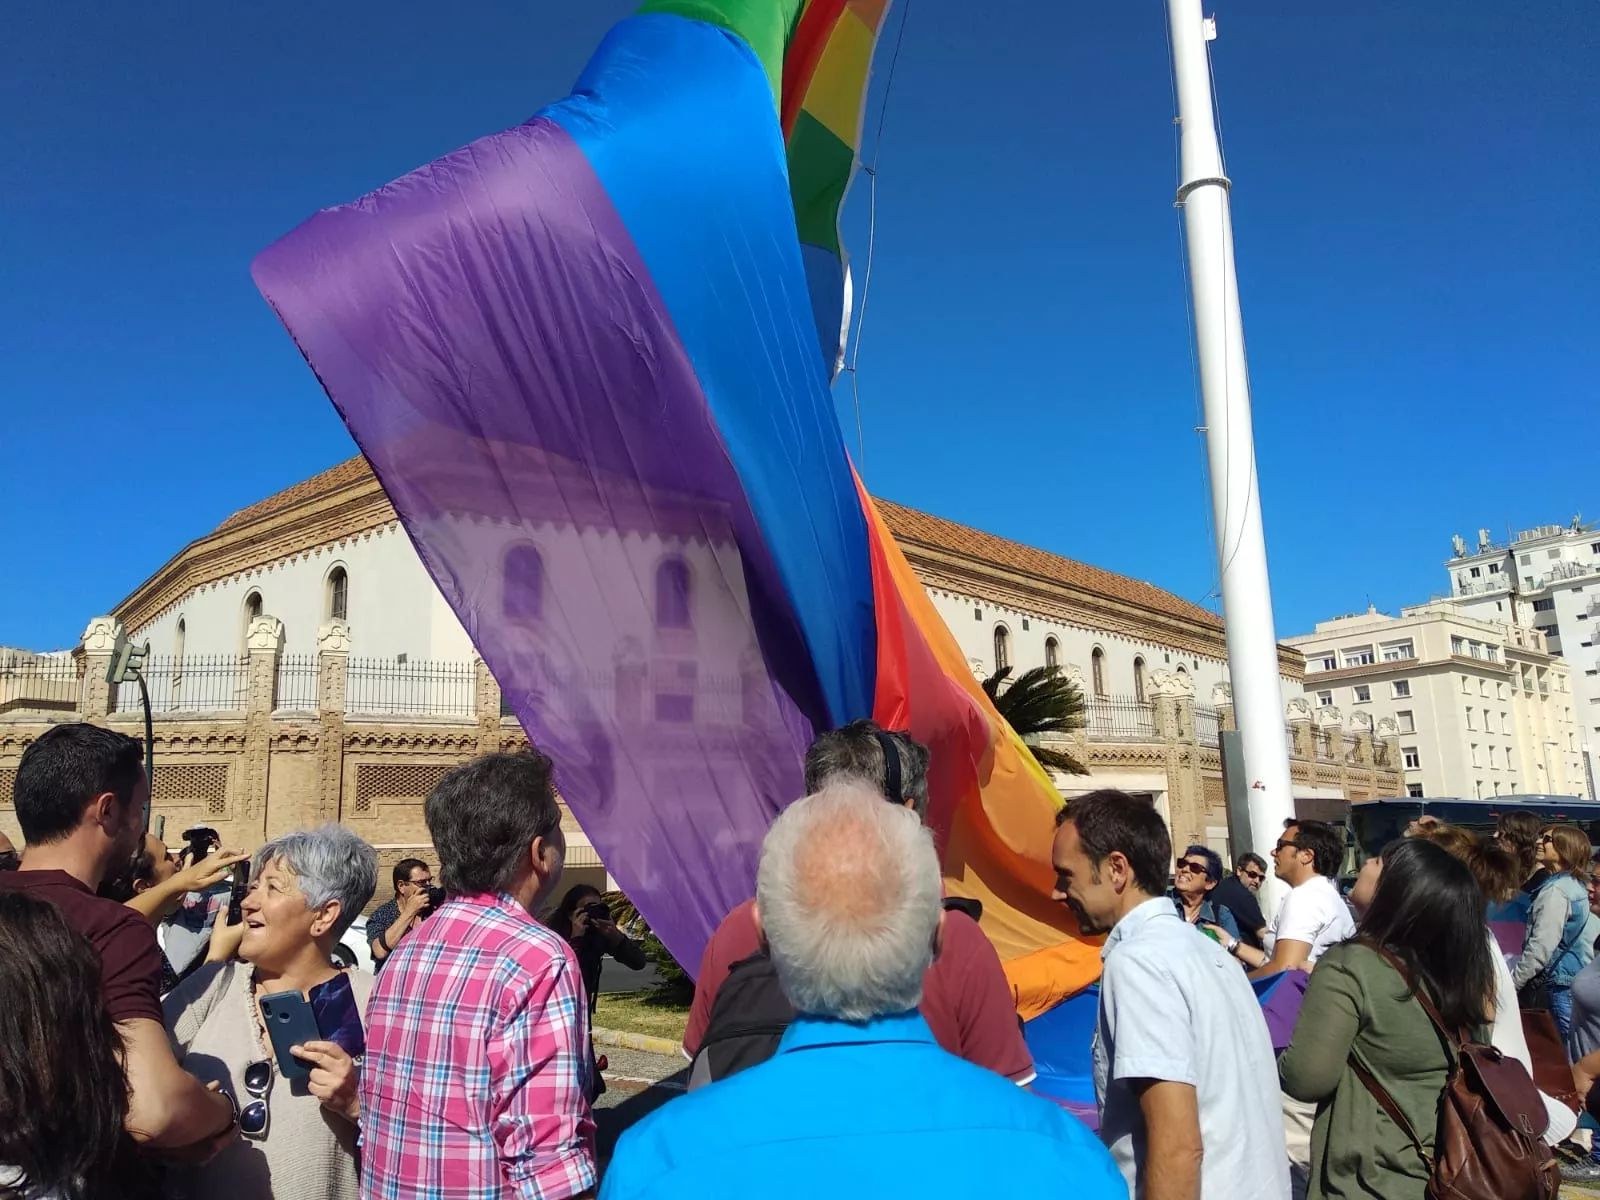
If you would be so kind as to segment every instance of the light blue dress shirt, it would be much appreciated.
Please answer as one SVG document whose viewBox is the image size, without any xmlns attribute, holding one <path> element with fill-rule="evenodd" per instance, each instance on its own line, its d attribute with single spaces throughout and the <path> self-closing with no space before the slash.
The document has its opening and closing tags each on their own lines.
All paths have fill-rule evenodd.
<svg viewBox="0 0 1600 1200">
<path fill-rule="evenodd" d="M 802 1017 L 791 1024 L 774 1059 L 666 1104 L 624 1135 L 602 1183 L 601 1200 L 673 1200 L 678 1197 L 780 1198 L 868 1197 L 874 1200 L 980 1200 L 989 1196 L 1045 1197 L 1069 1192 L 1073 1200 L 1126 1200 L 1127 1189 L 1108 1153 L 1087 1129 L 1057 1105 L 940 1049 L 922 1017 L 914 1012 L 859 1025 Z"/>
</svg>

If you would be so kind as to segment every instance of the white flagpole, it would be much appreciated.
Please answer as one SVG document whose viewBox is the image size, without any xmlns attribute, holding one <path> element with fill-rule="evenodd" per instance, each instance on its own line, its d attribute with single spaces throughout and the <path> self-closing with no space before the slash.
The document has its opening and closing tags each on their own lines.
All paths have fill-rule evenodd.
<svg viewBox="0 0 1600 1200">
<path fill-rule="evenodd" d="M 1228 180 L 1224 175 L 1213 110 L 1207 43 L 1215 34 L 1215 25 L 1203 17 L 1201 0 L 1167 0 L 1181 132 L 1181 182 L 1177 197 L 1184 217 L 1232 693 L 1248 782 L 1252 849 L 1268 858 L 1286 819 L 1295 815 L 1256 468 L 1247 367 L 1233 250 Z"/>
</svg>

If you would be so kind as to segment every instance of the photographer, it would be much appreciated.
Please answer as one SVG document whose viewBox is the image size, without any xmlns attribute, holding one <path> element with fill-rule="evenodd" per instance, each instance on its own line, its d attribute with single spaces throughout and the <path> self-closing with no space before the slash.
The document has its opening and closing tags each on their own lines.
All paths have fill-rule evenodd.
<svg viewBox="0 0 1600 1200">
<path fill-rule="evenodd" d="M 595 1057 L 592 1036 L 593 1017 L 596 1009 L 604 956 L 609 954 L 625 967 L 634 970 L 643 969 L 648 963 L 641 945 L 628 938 L 617 926 L 598 889 L 589 884 L 578 884 L 569 889 L 546 922 L 548 928 L 565 939 L 573 949 L 578 961 L 587 997 L 590 1030 L 591 1080 L 590 1102 L 605 1091 L 600 1061 Z"/>
<path fill-rule="evenodd" d="M 623 934 L 613 919 L 597 888 L 587 884 L 577 884 L 566 893 L 546 923 L 549 928 L 567 940 L 576 953 L 587 994 L 591 1018 L 597 1001 L 603 958 L 608 954 L 633 971 L 643 969 L 647 964 L 643 948 Z"/>
<path fill-rule="evenodd" d="M 421 923 L 442 900 L 438 889 L 434 888 L 432 872 L 427 863 L 417 858 L 406 858 L 397 863 L 393 870 L 394 898 L 377 908 L 367 920 L 366 931 L 376 973 L 399 945 L 401 940 Z"/>
</svg>

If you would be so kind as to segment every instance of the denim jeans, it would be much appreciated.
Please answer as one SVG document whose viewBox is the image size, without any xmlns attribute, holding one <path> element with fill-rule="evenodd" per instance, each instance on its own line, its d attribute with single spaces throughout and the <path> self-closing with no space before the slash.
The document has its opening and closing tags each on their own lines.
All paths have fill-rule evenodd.
<svg viewBox="0 0 1600 1200">
<path fill-rule="evenodd" d="M 1560 986 L 1552 984 L 1548 988 L 1550 1011 L 1564 1042 L 1569 1038 L 1572 1019 L 1572 1002 L 1570 986 Z"/>
</svg>

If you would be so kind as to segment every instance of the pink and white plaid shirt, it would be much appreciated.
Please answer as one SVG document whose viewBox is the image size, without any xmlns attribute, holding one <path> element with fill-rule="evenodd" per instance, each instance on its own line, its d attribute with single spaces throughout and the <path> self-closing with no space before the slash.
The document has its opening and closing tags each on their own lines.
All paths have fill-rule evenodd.
<svg viewBox="0 0 1600 1200">
<path fill-rule="evenodd" d="M 559 1200 L 581 1194 L 596 1182 L 594 1126 L 585 1096 L 588 1056 L 585 997 L 579 967 L 567 943 L 504 894 L 451 899 L 397 947 L 372 991 L 367 1018 L 367 1053 L 361 1070 L 362 1200 L 502 1200 Z"/>
</svg>

